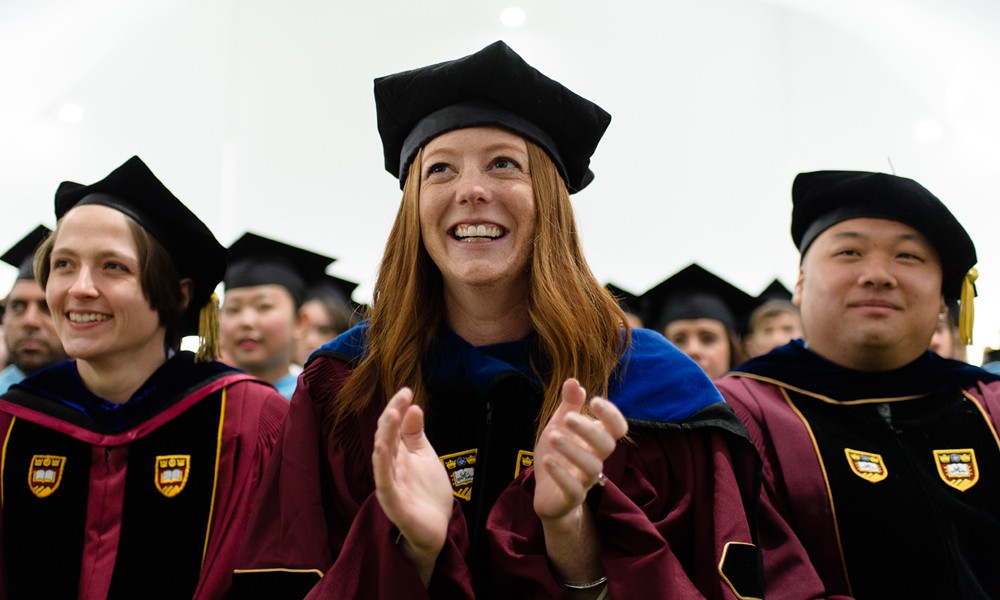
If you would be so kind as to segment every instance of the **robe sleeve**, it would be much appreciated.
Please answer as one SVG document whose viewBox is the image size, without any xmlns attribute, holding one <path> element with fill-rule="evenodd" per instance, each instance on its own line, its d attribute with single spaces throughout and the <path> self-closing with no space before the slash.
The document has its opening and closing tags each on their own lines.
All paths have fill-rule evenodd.
<svg viewBox="0 0 1000 600">
<path fill-rule="evenodd" d="M 746 441 L 720 429 L 708 427 L 693 430 L 634 428 L 605 463 L 606 487 L 592 489 L 588 498 L 603 544 L 601 559 L 608 581 L 610 598 L 693 598 L 732 599 L 742 597 L 760 597 L 760 562 L 745 508 L 755 506 L 754 459 Z M 497 597 L 538 598 L 560 597 L 566 592 L 549 568 L 541 524 L 532 509 L 533 471 L 506 490 L 495 505 L 488 524 L 494 561 L 494 580 L 498 589 Z"/>
<path fill-rule="evenodd" d="M 332 434 L 323 419 L 322 405 L 335 395 L 349 371 L 342 362 L 325 356 L 313 360 L 300 377 L 273 459 L 267 469 L 249 535 L 234 577 L 234 598 L 348 598 L 369 599 L 472 598 L 471 575 L 463 558 L 470 542 L 461 509 L 455 504 L 446 544 L 438 558 L 429 590 L 424 588 L 417 574 L 395 544 L 398 533 L 375 499 L 371 460 L 378 407 L 340 424 Z"/>
<path fill-rule="evenodd" d="M 776 402 L 785 405 L 780 390 L 775 386 L 741 378 L 727 377 L 716 382 L 723 396 L 747 428 L 750 438 L 760 454 L 762 465 L 762 486 L 760 500 L 759 539 L 763 553 L 766 598 L 773 599 L 803 600 L 825 598 L 833 600 L 850 600 L 832 521 L 832 514 L 824 513 L 820 501 L 809 507 L 792 505 L 786 485 L 790 476 L 806 497 L 826 497 L 825 485 L 819 475 L 819 465 L 812 466 L 805 464 L 813 454 L 810 440 L 795 437 L 808 435 L 791 410 L 775 410 L 771 405 Z M 813 535 L 821 541 L 816 545 L 821 549 L 816 556 L 810 556 L 793 525 L 797 522 L 808 522 Z M 798 469 L 793 473 L 784 473 L 779 454 L 794 456 Z M 790 447 L 779 453 L 772 442 L 771 430 L 778 430 Z M 807 513 L 796 519 L 795 513 Z"/>
</svg>

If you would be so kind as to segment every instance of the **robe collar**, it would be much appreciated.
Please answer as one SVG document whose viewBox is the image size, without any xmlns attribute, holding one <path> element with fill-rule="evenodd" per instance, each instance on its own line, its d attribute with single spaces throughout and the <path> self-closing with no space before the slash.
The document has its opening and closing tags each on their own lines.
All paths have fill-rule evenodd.
<svg viewBox="0 0 1000 600">
<path fill-rule="evenodd" d="M 631 346 L 613 373 L 609 383 L 609 397 L 630 420 L 673 423 L 683 421 L 705 408 L 724 402 L 714 385 L 697 365 L 658 333 L 645 329 L 633 329 Z M 423 366 L 430 382 L 467 383 L 480 390 L 499 374 L 514 371 L 540 385 L 531 361 L 536 341 L 534 334 L 520 341 L 476 347 L 471 345 L 449 329 L 443 327 Z M 368 324 L 365 320 L 319 349 L 325 354 L 332 354 L 351 364 L 357 364 L 367 351 L 366 341 Z M 549 366 L 536 359 L 542 373 Z"/>
<path fill-rule="evenodd" d="M 120 432 L 131 428 L 186 397 L 199 388 L 206 382 L 238 370 L 218 362 L 195 362 L 193 353 L 185 351 L 177 353 L 157 369 L 140 387 L 126 403 L 116 404 L 98 396 L 88 389 L 80 377 L 75 360 L 65 360 L 36 372 L 11 388 L 30 393 L 34 398 L 31 407 L 44 413 L 57 414 L 69 408 L 100 424 L 101 431 Z"/>
<path fill-rule="evenodd" d="M 786 387 L 793 387 L 815 394 L 843 401 L 867 399 L 923 396 L 980 382 L 1000 381 L 999 377 L 980 368 L 957 360 L 943 358 L 929 350 L 909 364 L 894 370 L 877 372 L 865 372 L 849 369 L 834 363 L 809 350 L 802 340 L 794 340 L 762 356 L 752 359 L 732 370 L 727 376 L 740 376 L 744 374 L 773 381 Z"/>
</svg>

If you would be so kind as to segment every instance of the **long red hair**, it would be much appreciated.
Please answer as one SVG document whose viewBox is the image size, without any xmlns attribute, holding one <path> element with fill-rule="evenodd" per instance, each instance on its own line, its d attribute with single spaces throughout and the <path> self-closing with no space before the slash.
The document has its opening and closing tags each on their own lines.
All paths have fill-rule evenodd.
<svg viewBox="0 0 1000 600">
<path fill-rule="evenodd" d="M 562 381 L 575 377 L 593 395 L 607 395 L 609 377 L 630 345 L 631 336 L 625 315 L 618 304 L 593 275 L 583 255 L 567 187 L 551 160 L 539 146 L 527 141 L 530 171 L 536 206 L 535 236 L 529 278 L 528 316 L 537 337 L 539 363 L 534 366 L 544 386 L 544 398 L 536 429 L 539 434 L 559 405 Z M 338 395 L 326 404 L 326 418 L 334 423 L 348 415 L 359 413 L 372 404 L 382 405 L 400 388 L 407 385 L 414 390 L 414 402 L 425 407 L 428 401 L 421 363 L 445 318 L 442 276 L 423 246 L 419 218 L 419 198 L 422 151 L 415 157 L 404 185 L 402 199 L 377 275 L 370 312 L 367 351 Z"/>
</svg>

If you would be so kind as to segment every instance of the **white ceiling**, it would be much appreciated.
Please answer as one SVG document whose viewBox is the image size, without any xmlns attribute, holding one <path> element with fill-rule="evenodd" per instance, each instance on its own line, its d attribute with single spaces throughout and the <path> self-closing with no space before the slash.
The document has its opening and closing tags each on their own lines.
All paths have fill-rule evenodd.
<svg viewBox="0 0 1000 600">
<path fill-rule="evenodd" d="M 383 172 L 370 86 L 375 76 L 466 55 L 502 38 L 532 64 L 612 112 L 613 122 L 592 163 L 597 180 L 574 200 L 588 256 L 597 276 L 638 294 L 691 262 L 698 262 L 756 295 L 774 276 L 793 284 L 798 260 L 788 236 L 791 180 L 797 172 L 820 169 L 883 170 L 915 178 L 948 203 L 978 244 L 981 274 L 976 343 L 1000 344 L 1000 245 L 997 192 L 1000 156 L 1000 5 L 992 0 L 749 0 L 610 2 L 594 0 L 450 0 L 343 2 L 316 0 L 88 0 L 0 0 L 0 246 L 6 247 L 40 222 L 53 225 L 52 194 L 62 179 L 91 183 L 134 154 L 140 155 L 176 194 L 199 214 L 226 245 L 248 229 L 337 257 L 332 273 L 362 282 L 355 299 L 365 301 L 400 194 L 394 178 Z M 527 20 L 519 29 L 500 24 L 500 11 L 511 4 L 525 9 Z M 64 121 L 68 104 L 79 107 L 79 122 Z"/>
</svg>

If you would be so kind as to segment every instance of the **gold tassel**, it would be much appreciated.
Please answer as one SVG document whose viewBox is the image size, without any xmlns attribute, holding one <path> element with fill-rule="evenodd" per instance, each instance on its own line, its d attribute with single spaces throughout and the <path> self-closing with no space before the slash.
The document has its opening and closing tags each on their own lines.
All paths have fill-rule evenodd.
<svg viewBox="0 0 1000 600">
<path fill-rule="evenodd" d="M 962 283 L 960 300 L 959 323 L 959 331 L 960 343 L 965 346 L 972 344 L 973 327 L 974 319 L 974 298 L 976 294 L 974 283 L 978 277 L 978 272 L 976 268 L 971 268 L 964 278 Z"/>
<path fill-rule="evenodd" d="M 199 315 L 199 325 L 198 329 L 199 347 L 195 358 L 196 362 L 210 362 L 219 357 L 219 297 L 213 292 L 209 300 L 201 309 Z"/>
</svg>

